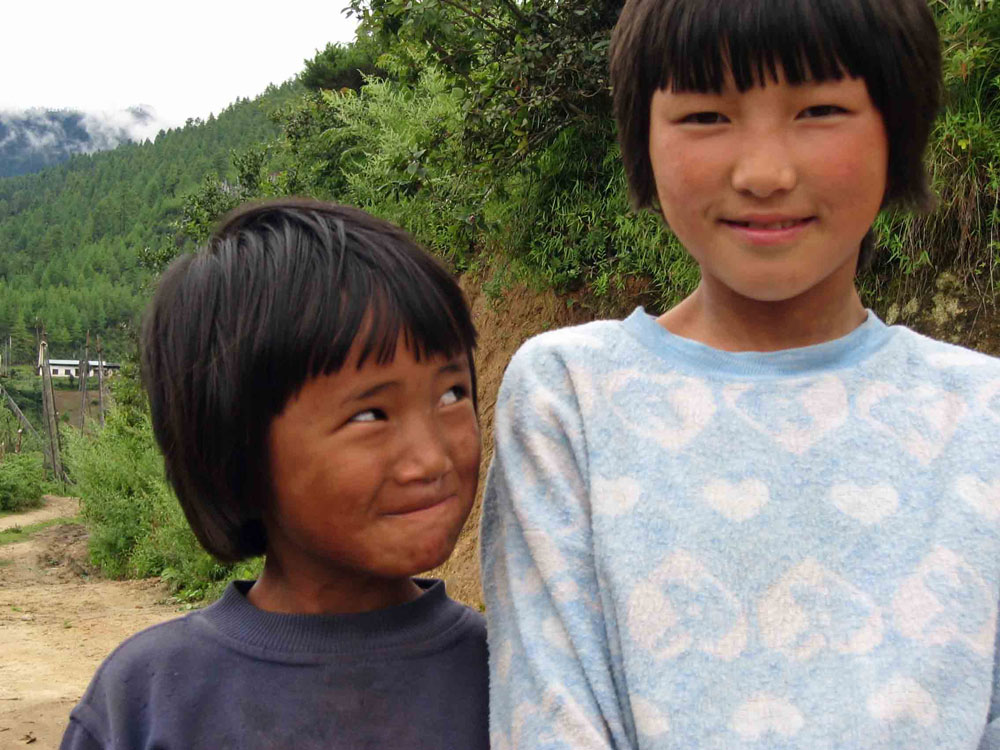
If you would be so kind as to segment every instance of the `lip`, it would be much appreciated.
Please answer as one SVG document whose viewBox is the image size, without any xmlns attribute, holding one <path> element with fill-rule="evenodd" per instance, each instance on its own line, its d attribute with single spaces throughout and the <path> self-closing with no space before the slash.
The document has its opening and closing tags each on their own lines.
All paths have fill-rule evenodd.
<svg viewBox="0 0 1000 750">
<path fill-rule="evenodd" d="M 459 494 L 455 493 L 448 493 L 450 494 L 438 495 L 409 502 L 391 511 L 383 513 L 383 517 L 398 518 L 411 516 L 425 512 L 443 506 L 452 500 L 457 500 Z"/>
<path fill-rule="evenodd" d="M 783 244 L 795 240 L 817 221 L 815 216 L 797 216 L 777 214 L 753 214 L 731 218 L 723 218 L 718 221 L 724 226 L 752 244 L 763 245 Z M 758 225 L 789 223 L 794 222 L 785 227 L 765 228 Z"/>
</svg>

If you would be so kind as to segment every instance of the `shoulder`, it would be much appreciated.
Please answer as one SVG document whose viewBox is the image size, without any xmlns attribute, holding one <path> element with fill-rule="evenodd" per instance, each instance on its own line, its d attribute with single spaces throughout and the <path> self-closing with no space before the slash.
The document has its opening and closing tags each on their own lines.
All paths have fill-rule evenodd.
<svg viewBox="0 0 1000 750">
<path fill-rule="evenodd" d="M 517 351 L 508 365 L 504 379 L 507 386 L 522 380 L 564 383 L 567 372 L 595 372 L 614 367 L 626 356 L 634 344 L 626 332 L 623 321 L 611 320 L 602 320 L 546 332 L 528 339 Z"/>
<path fill-rule="evenodd" d="M 197 612 L 146 628 L 127 639 L 108 655 L 95 674 L 81 703 L 106 701 L 117 704 L 133 699 L 141 693 L 147 683 L 155 680 L 162 671 L 161 667 L 169 666 L 172 672 L 179 664 L 198 660 L 207 646 L 203 638 L 196 636 L 193 626 Z"/>
<path fill-rule="evenodd" d="M 175 659 L 178 652 L 192 650 L 200 641 L 192 638 L 191 625 L 197 612 L 152 626 L 139 632 L 122 642 L 105 660 L 95 675 L 95 681 L 103 679 L 117 680 L 122 677 L 129 676 L 138 669 L 145 670 L 152 664 Z"/>
<path fill-rule="evenodd" d="M 949 381 L 963 381 L 976 382 L 994 380 L 1000 377 L 1000 359 L 971 349 L 933 339 L 903 326 L 892 326 L 890 329 L 897 343 L 897 351 L 901 352 L 910 367 L 925 368 L 932 373 L 940 373 L 940 377 Z"/>
<path fill-rule="evenodd" d="M 154 682 L 165 672 L 177 672 L 179 655 L 188 654 L 197 649 L 198 640 L 191 637 L 192 614 L 149 627 L 130 637 L 116 648 L 99 667 L 80 702 L 71 713 L 71 721 L 102 742 L 112 734 L 117 735 L 123 722 L 133 724 L 136 716 L 142 715 Z"/>
</svg>

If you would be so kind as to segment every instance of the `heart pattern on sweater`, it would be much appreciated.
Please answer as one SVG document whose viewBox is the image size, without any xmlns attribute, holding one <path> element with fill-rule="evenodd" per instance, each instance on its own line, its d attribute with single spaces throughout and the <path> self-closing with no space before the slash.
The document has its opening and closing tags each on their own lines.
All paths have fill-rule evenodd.
<svg viewBox="0 0 1000 750">
<path fill-rule="evenodd" d="M 758 623 L 764 644 L 795 660 L 807 660 L 827 648 L 839 653 L 861 654 L 869 652 L 882 642 L 884 629 L 881 611 L 869 595 L 818 563 L 815 559 L 809 558 L 786 573 L 761 598 L 758 608 Z"/>
<path fill-rule="evenodd" d="M 609 375 L 604 384 L 605 402 L 628 430 L 671 451 L 679 450 L 689 443 L 708 425 L 717 410 L 712 391 L 702 380 L 679 375 L 658 375 L 633 371 L 618 371 Z"/>
<path fill-rule="evenodd" d="M 799 733 L 805 724 L 805 720 L 800 710 L 788 700 L 765 693 L 759 693 L 740 705 L 733 715 L 730 727 L 744 740 L 757 741 L 770 734 L 791 737 Z"/>
<path fill-rule="evenodd" d="M 903 449 L 925 466 L 936 458 L 950 441 L 966 411 L 966 405 L 962 398 L 956 394 L 927 385 L 919 385 L 905 391 L 888 382 L 876 382 L 867 386 L 856 398 L 857 415 L 879 433 L 892 437 Z"/>
<path fill-rule="evenodd" d="M 849 412 L 848 394 L 843 382 L 835 376 L 826 376 L 816 379 L 812 378 L 781 383 L 778 387 L 770 384 L 738 383 L 727 386 L 723 391 L 723 400 L 742 420 L 770 438 L 784 449 L 794 454 L 803 454 L 844 423 Z"/>
<path fill-rule="evenodd" d="M 726 661 L 734 660 L 746 646 L 748 634 L 747 618 L 737 598 L 694 557 L 684 550 L 673 553 L 629 594 L 627 609 L 627 626 L 633 640 L 659 660 L 673 659 L 690 650 L 698 650 Z"/>
<path fill-rule="evenodd" d="M 962 644 L 981 656 L 990 656 L 993 652 L 997 612 L 991 589 L 973 568 L 955 552 L 942 547 L 936 547 L 918 566 L 915 572 L 903 581 L 893 598 L 892 604 L 897 628 L 905 637 L 929 646 L 942 646 L 952 643 Z"/>
<path fill-rule="evenodd" d="M 879 484 L 867 487 L 860 486 L 853 483 L 843 483 L 832 486 L 829 496 L 832 503 L 838 510 L 867 526 L 876 524 L 897 510 L 899 503 L 899 497 L 895 488 L 887 484 Z"/>
<path fill-rule="evenodd" d="M 867 699 L 867 707 L 870 715 L 879 720 L 887 722 L 896 722 L 909 719 L 921 727 L 926 728 L 936 724 L 938 719 L 938 709 L 933 697 L 917 682 L 911 678 L 897 675 Z"/>
<path fill-rule="evenodd" d="M 992 521 L 1000 520 L 1000 479 L 989 482 L 982 481 L 977 477 L 970 475 L 962 475 L 957 478 L 955 484 L 955 493 L 972 508 L 983 516 Z"/>
<path fill-rule="evenodd" d="M 741 522 L 754 518 L 770 500 L 770 494 L 767 485 L 759 479 L 747 479 L 740 482 L 733 483 L 723 480 L 713 480 L 706 484 L 702 490 L 702 496 L 707 504 L 730 521 Z"/>
</svg>

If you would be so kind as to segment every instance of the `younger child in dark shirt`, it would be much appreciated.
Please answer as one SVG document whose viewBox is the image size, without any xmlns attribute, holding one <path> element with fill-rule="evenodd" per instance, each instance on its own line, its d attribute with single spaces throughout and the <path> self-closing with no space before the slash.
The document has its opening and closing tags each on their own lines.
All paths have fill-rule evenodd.
<svg viewBox="0 0 1000 750">
<path fill-rule="evenodd" d="M 266 555 L 259 580 L 231 583 L 221 600 L 201 611 L 154 627 L 127 640 L 103 664 L 72 716 L 61 747 L 68 749 L 379 748 L 484 750 L 488 747 L 485 628 L 480 615 L 448 599 L 442 582 L 411 577 L 448 559 L 473 502 L 481 457 L 472 353 L 476 336 L 463 295 L 451 276 L 402 231 L 357 209 L 293 198 L 246 207 L 228 216 L 203 251 L 177 259 L 161 280 L 143 327 L 143 369 L 156 437 L 165 457 L 167 475 L 201 544 L 223 562 Z"/>
</svg>

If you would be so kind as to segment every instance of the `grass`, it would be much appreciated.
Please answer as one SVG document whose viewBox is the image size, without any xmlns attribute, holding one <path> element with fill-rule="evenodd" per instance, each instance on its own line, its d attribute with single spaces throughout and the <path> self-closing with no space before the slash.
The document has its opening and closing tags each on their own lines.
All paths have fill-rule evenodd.
<svg viewBox="0 0 1000 750">
<path fill-rule="evenodd" d="M 20 526 L 15 526 L 6 530 L 0 531 L 0 546 L 29 540 L 36 533 L 52 526 L 73 524 L 81 522 L 79 518 L 58 518 L 44 521 L 22 527 Z"/>
</svg>

